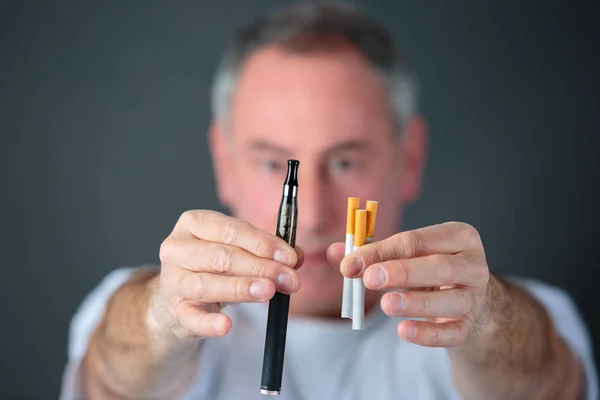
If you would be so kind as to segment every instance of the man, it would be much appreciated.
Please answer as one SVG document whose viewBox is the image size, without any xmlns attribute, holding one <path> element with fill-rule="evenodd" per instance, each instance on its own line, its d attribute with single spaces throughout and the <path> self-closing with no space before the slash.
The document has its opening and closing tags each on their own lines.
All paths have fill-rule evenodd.
<svg viewBox="0 0 600 400">
<path fill-rule="evenodd" d="M 597 396 L 597 379 L 587 332 L 571 300 L 558 289 L 530 280 L 506 280 L 490 273 L 477 229 L 465 223 L 449 222 L 400 233 L 397 227 L 403 206 L 418 199 L 426 150 L 426 127 L 415 109 L 415 86 L 384 28 L 348 5 L 315 3 L 297 6 L 256 20 L 241 31 L 219 66 L 213 93 L 214 118 L 209 135 L 219 198 L 234 216 L 203 210 L 185 211 L 160 249 L 161 268 L 120 269 L 108 276 L 83 304 L 72 325 L 69 363 L 63 387 L 63 398 L 118 399 L 262 399 L 259 391 L 268 299 L 278 290 L 292 295 L 281 399 L 591 399 Z M 344 258 L 344 230 L 348 196 L 380 200 L 375 242 Z M 273 235 L 286 167 L 288 158 L 300 159 L 297 252 Z M 343 277 L 362 277 L 367 287 L 365 330 L 356 332 L 340 316 Z"/>
</svg>

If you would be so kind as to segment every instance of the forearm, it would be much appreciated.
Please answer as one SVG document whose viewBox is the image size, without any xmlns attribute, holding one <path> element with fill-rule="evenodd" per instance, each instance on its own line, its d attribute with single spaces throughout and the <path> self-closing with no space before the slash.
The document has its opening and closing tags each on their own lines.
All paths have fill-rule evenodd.
<svg viewBox="0 0 600 400">
<path fill-rule="evenodd" d="M 523 289 L 514 284 L 501 282 L 498 278 L 492 276 L 489 286 L 488 302 L 486 309 L 477 323 L 480 327 L 464 345 L 449 349 L 455 385 L 464 399 L 553 399 L 579 399 L 583 385 L 583 374 L 581 366 L 558 335 L 547 312 L 534 298 Z"/>
<path fill-rule="evenodd" d="M 128 399 L 145 398 L 167 399 L 175 397 L 188 387 L 196 372 L 199 348 L 199 343 L 182 343 L 175 340 L 167 340 L 156 332 L 149 329 L 149 303 L 157 284 L 158 274 L 157 270 L 147 270 L 139 272 L 116 292 L 108 303 L 103 317 L 92 337 L 83 364 L 84 385 L 87 399 Z"/>
</svg>

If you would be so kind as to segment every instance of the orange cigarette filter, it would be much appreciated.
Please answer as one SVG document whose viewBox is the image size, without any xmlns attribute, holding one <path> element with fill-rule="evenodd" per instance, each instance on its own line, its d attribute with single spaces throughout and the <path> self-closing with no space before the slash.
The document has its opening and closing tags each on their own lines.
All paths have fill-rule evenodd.
<svg viewBox="0 0 600 400">
<path fill-rule="evenodd" d="M 354 234 L 355 228 L 355 214 L 356 210 L 360 207 L 360 199 L 356 197 L 348 197 L 347 215 L 346 234 Z"/>
<path fill-rule="evenodd" d="M 367 222 L 367 211 L 364 209 L 358 209 L 355 213 L 355 220 L 354 243 L 354 247 L 362 246 L 366 244 Z"/>
<path fill-rule="evenodd" d="M 375 229 L 376 218 L 377 214 L 378 202 L 369 200 L 366 204 L 367 220 L 367 231 L 366 236 L 369 238 L 373 238 Z"/>
</svg>

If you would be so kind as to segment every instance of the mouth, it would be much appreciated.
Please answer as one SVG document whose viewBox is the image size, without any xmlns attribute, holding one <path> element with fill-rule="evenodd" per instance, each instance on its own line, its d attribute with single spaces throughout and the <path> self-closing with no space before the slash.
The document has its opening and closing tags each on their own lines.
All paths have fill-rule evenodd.
<svg viewBox="0 0 600 400">
<path fill-rule="evenodd" d="M 302 268 L 329 266 L 329 263 L 327 257 L 326 250 L 322 250 L 320 251 L 310 251 L 305 253 L 304 262 Z"/>
</svg>

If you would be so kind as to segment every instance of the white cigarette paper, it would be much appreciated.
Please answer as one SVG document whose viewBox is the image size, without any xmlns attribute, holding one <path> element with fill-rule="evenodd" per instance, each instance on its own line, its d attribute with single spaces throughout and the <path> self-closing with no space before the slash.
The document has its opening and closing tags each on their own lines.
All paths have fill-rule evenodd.
<svg viewBox="0 0 600 400">
<path fill-rule="evenodd" d="M 374 238 L 374 234 L 378 205 L 377 201 L 368 200 L 366 204 L 366 210 L 361 210 L 356 212 L 355 223 L 355 233 L 354 250 L 362 246 L 373 242 Z M 353 279 L 353 290 L 352 288 L 353 299 L 352 312 L 353 330 L 364 330 L 364 324 L 365 287 L 362 277 Z"/>
<path fill-rule="evenodd" d="M 352 293 L 353 297 L 352 306 L 352 330 L 364 330 L 364 305 L 365 289 L 362 277 L 353 278 L 353 286 Z M 356 213 L 355 222 L 354 243 L 353 250 L 356 250 L 366 244 L 367 224 L 367 210 L 357 210 Z"/>
<path fill-rule="evenodd" d="M 365 289 L 362 277 L 358 278 L 353 278 L 352 281 L 353 288 L 352 291 L 353 296 L 352 315 L 352 330 L 364 330 L 364 299 Z M 361 247 L 359 246 L 355 246 L 354 249 L 355 250 Z"/>
<path fill-rule="evenodd" d="M 342 315 L 341 313 L 342 318 L 352 318 L 352 310 L 353 302 L 352 304 L 353 294 L 353 283 L 351 278 L 344 277 L 343 282 Z M 354 234 L 346 234 L 345 251 L 345 256 L 349 255 L 353 250 Z"/>
<path fill-rule="evenodd" d="M 345 257 L 353 251 L 354 247 L 355 217 L 355 213 L 360 205 L 360 199 L 355 197 L 349 197 L 347 204 L 346 236 L 345 249 Z M 344 277 L 343 282 L 342 305 L 341 318 L 352 318 L 353 296 L 353 283 L 351 278 Z"/>
</svg>

